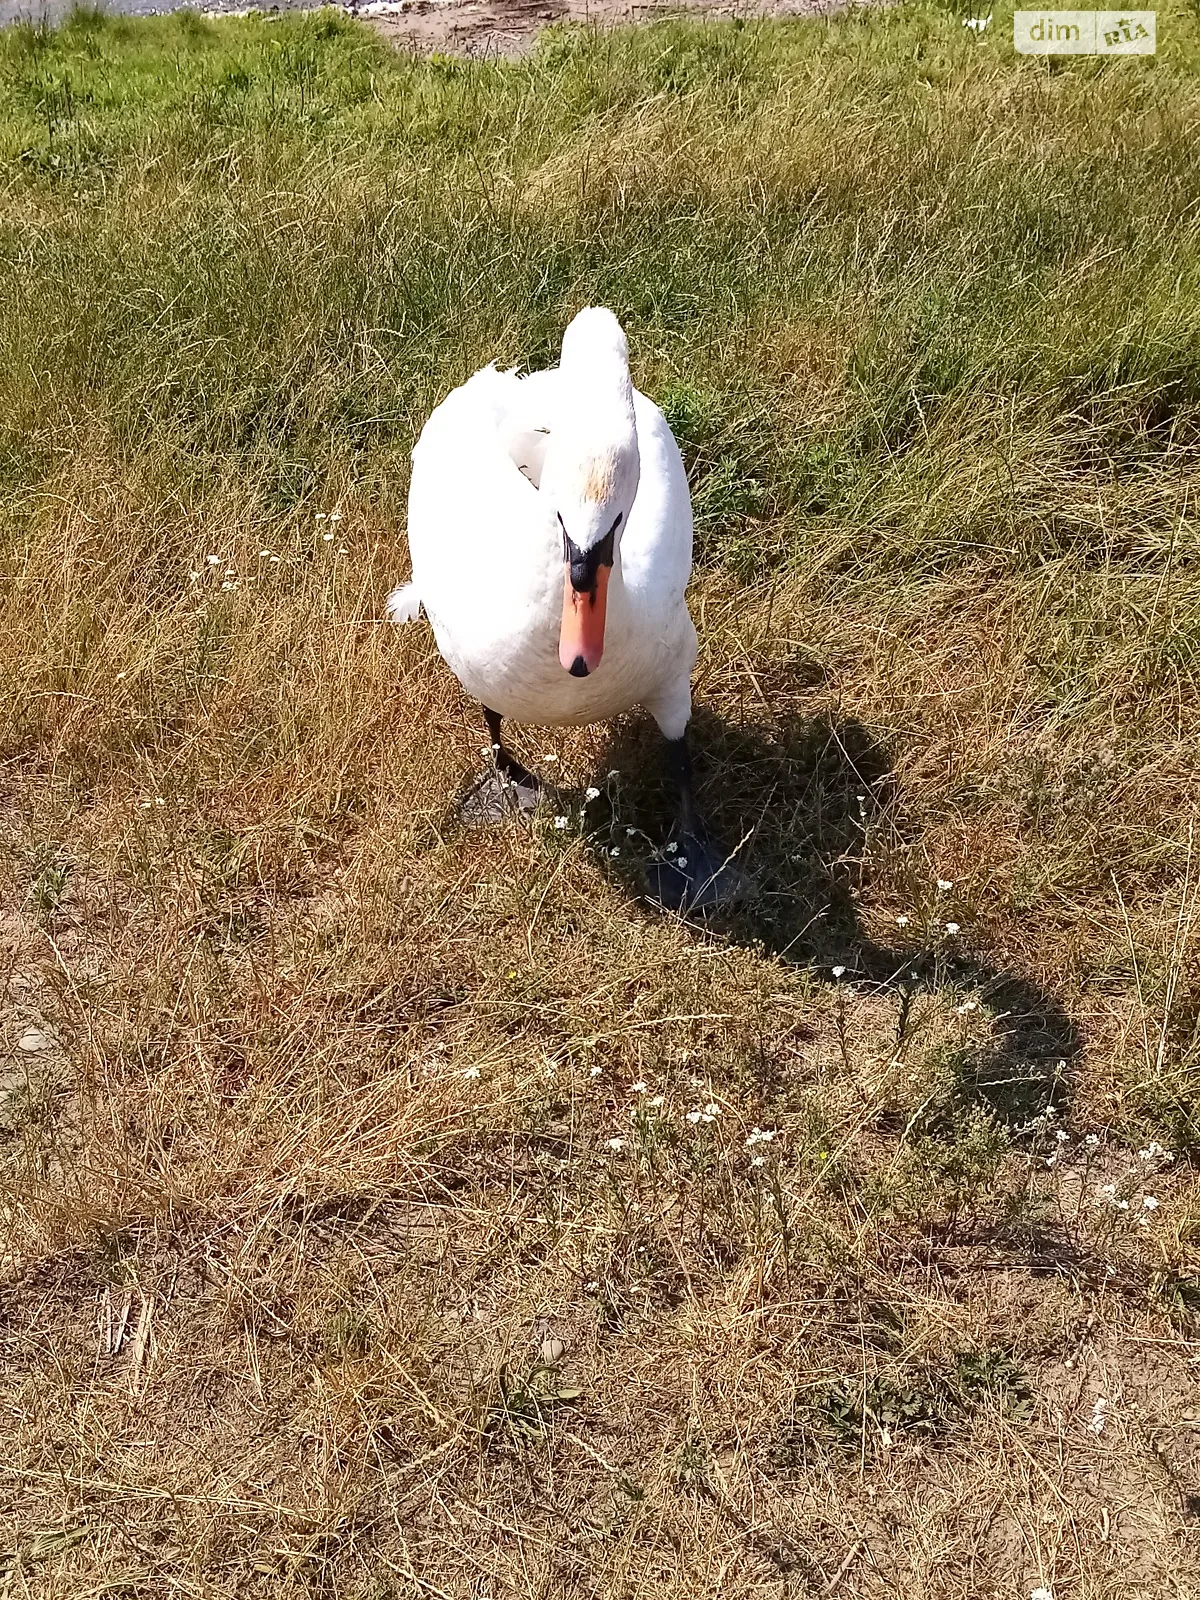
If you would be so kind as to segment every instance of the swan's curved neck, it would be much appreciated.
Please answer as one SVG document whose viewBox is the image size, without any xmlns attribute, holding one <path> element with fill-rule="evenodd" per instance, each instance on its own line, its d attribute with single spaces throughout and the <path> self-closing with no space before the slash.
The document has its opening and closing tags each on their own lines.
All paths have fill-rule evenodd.
<svg viewBox="0 0 1200 1600">
<path fill-rule="evenodd" d="M 632 386 L 628 367 L 612 357 L 564 366 L 560 369 L 564 378 L 563 411 L 564 431 L 586 441 L 620 443 L 636 434 Z"/>
<path fill-rule="evenodd" d="M 569 414 L 594 435 L 619 421 L 625 425 L 620 431 L 632 433 L 634 420 L 632 387 L 625 336 L 615 318 L 609 313 L 598 308 L 589 308 L 576 317 L 564 335 L 560 371 L 565 383 L 564 400 Z"/>
</svg>

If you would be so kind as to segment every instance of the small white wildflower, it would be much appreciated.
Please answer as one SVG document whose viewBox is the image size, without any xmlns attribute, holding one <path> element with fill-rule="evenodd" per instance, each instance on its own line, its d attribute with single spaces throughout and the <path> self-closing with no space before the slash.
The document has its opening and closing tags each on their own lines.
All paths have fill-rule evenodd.
<svg viewBox="0 0 1200 1600">
<path fill-rule="evenodd" d="M 126 672 L 122 671 L 116 674 L 117 681 L 123 680 L 126 676 Z"/>
<path fill-rule="evenodd" d="M 336 508 L 330 515 L 329 520 L 334 523 L 338 523 L 342 518 L 342 513 L 340 508 Z"/>
<path fill-rule="evenodd" d="M 542 759 L 546 763 L 552 764 L 558 762 L 558 757 L 556 753 L 551 752 L 544 755 Z"/>
<path fill-rule="evenodd" d="M 1100 1143 L 1100 1135 L 1093 1133 L 1085 1136 L 1084 1142 L 1087 1147 L 1092 1148 L 1098 1147 Z"/>
<path fill-rule="evenodd" d="M 589 786 L 585 791 L 585 801 L 590 802 L 599 797 L 600 791 L 596 786 Z"/>
<path fill-rule="evenodd" d="M 327 532 L 322 535 L 323 542 L 332 542 L 334 536 L 331 532 Z"/>
<path fill-rule="evenodd" d="M 908 916 L 904 914 L 900 914 L 895 917 L 896 926 L 903 927 L 908 926 L 910 920 Z"/>
<path fill-rule="evenodd" d="M 646 1082 L 641 1080 L 631 1085 L 631 1093 L 640 1094 L 646 1093 L 648 1086 Z"/>
<path fill-rule="evenodd" d="M 619 847 L 612 847 L 609 852 L 610 858 L 615 858 L 620 855 L 620 851 Z"/>
<path fill-rule="evenodd" d="M 688 863 L 687 857 L 680 855 L 677 859 L 676 863 L 679 868 L 684 869 L 687 867 Z"/>
<path fill-rule="evenodd" d="M 1058 1159 L 1056 1155 L 1052 1155 L 1044 1158 L 1044 1165 L 1048 1168 L 1054 1168 L 1058 1163 Z"/>
<path fill-rule="evenodd" d="M 844 975 L 846 969 L 844 965 L 836 965 L 831 968 L 832 976 L 835 978 L 839 978 Z"/>
<path fill-rule="evenodd" d="M 595 1066 L 590 1069 L 589 1077 L 594 1079 L 602 1074 L 602 1068 L 598 1066 Z"/>
<path fill-rule="evenodd" d="M 1144 1194 L 1142 1201 L 1143 1208 L 1147 1211 L 1152 1211 L 1158 1208 L 1159 1202 L 1157 1198 L 1148 1194 Z"/>
<path fill-rule="evenodd" d="M 206 564 L 210 566 L 221 565 L 222 563 L 222 559 L 219 555 L 211 554 L 206 557 Z"/>
<path fill-rule="evenodd" d="M 201 575 L 200 571 L 196 570 L 189 571 L 189 580 L 193 582 L 200 580 Z"/>
<path fill-rule="evenodd" d="M 272 555 L 270 558 L 270 564 L 280 564 L 281 558 L 277 555 Z"/>
<path fill-rule="evenodd" d="M 1129 1202 L 1125 1199 L 1121 1199 L 1114 1202 L 1118 1210 L 1129 1210 Z"/>
<path fill-rule="evenodd" d="M 716 1103 L 710 1102 L 703 1107 L 705 1116 L 714 1117 L 720 1114 L 720 1108 Z"/>
<path fill-rule="evenodd" d="M 954 886 L 953 880 L 937 879 L 937 887 L 940 893 L 946 893 L 952 890 Z"/>
<path fill-rule="evenodd" d="M 633 837 L 637 830 L 631 826 L 626 826 L 625 832 L 627 837 Z"/>
<path fill-rule="evenodd" d="M 669 854 L 675 854 L 678 850 L 678 844 L 672 841 L 667 843 L 666 847 L 666 852 Z"/>
<path fill-rule="evenodd" d="M 155 806 L 165 806 L 166 802 L 164 797 L 156 796 L 153 802 Z"/>
<path fill-rule="evenodd" d="M 237 586 L 236 582 L 231 582 L 227 580 L 221 583 L 221 587 L 222 591 L 231 591 L 236 590 Z"/>
<path fill-rule="evenodd" d="M 765 1163 L 765 1157 L 758 1155 L 751 1158 L 750 1165 L 756 1167 L 762 1167 Z"/>
<path fill-rule="evenodd" d="M 586 1283 L 584 1287 L 586 1292 L 595 1292 L 599 1289 L 599 1285 L 597 1281 L 593 1280 Z"/>
<path fill-rule="evenodd" d="M 665 1103 L 665 1097 L 660 1094 L 651 1098 L 649 1102 L 650 1106 L 656 1109 L 661 1108 Z"/>
<path fill-rule="evenodd" d="M 1055 1134 L 1056 1142 L 1063 1143 L 1069 1139 L 1069 1135 L 1064 1129 L 1058 1129 Z"/>
<path fill-rule="evenodd" d="M 263 549 L 258 552 L 259 559 L 265 559 L 270 557 L 272 553 L 269 549 Z"/>
<path fill-rule="evenodd" d="M 1091 1417 L 1086 1426 L 1088 1432 L 1098 1435 L 1103 1431 L 1106 1421 L 1106 1415 L 1109 1403 L 1106 1397 L 1101 1396 L 1096 1399 Z"/>
<path fill-rule="evenodd" d="M 569 825 L 569 818 L 566 816 L 556 816 L 554 819 L 554 826 L 556 830 L 565 830 Z"/>
<path fill-rule="evenodd" d="M 1037 1587 L 1031 1593 L 1030 1600 L 1053 1600 L 1053 1596 L 1051 1590 L 1045 1587 Z"/>
<path fill-rule="evenodd" d="M 1115 1198 L 1116 1192 L 1116 1188 L 1115 1184 L 1110 1183 L 1098 1187 L 1097 1192 L 1100 1198 L 1111 1200 Z"/>
<path fill-rule="evenodd" d="M 627 1141 L 625 1138 L 617 1137 L 609 1139 L 607 1143 L 610 1150 L 615 1151 L 619 1151 L 625 1148 Z"/>
<path fill-rule="evenodd" d="M 952 937 L 957 936 L 960 930 L 959 925 L 955 922 L 947 922 L 945 925 L 945 931 L 948 936 Z"/>
<path fill-rule="evenodd" d="M 347 553 L 347 547 L 343 546 L 338 546 L 335 554 L 339 555 L 343 555 Z"/>
<path fill-rule="evenodd" d="M 703 1115 L 699 1109 L 695 1109 L 686 1113 L 686 1119 L 688 1123 L 695 1125 L 699 1123 Z"/>
<path fill-rule="evenodd" d="M 964 1016 L 977 1009 L 978 1004 L 974 999 L 969 999 L 955 1008 L 955 1014 L 959 1016 Z"/>
<path fill-rule="evenodd" d="M 462 1077 L 469 1080 L 479 1079 L 481 1075 L 481 1070 L 479 1066 L 472 1066 L 462 1070 Z"/>
</svg>

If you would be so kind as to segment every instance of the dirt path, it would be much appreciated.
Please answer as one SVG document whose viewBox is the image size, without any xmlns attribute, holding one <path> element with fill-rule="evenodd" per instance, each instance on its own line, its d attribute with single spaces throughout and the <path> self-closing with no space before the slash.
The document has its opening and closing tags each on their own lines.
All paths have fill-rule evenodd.
<svg viewBox="0 0 1200 1600">
<path fill-rule="evenodd" d="M 347 4 L 342 9 L 369 22 L 386 38 L 400 47 L 425 52 L 441 51 L 469 57 L 516 57 L 528 50 L 541 28 L 553 22 L 570 20 L 604 27 L 672 15 L 687 14 L 733 17 L 829 15 L 846 8 L 843 0 L 367 0 L 361 4 Z M 69 14 L 73 0 L 0 0 L 0 27 L 21 21 L 58 23 Z M 102 0 L 104 9 L 130 15 L 160 14 L 182 8 L 189 0 Z M 246 14 L 238 0 L 222 0 L 203 9 L 206 16 Z M 266 14 L 314 8 L 311 0 L 285 0 L 259 8 Z"/>
<path fill-rule="evenodd" d="M 828 15 L 846 8 L 839 0 L 729 0 L 708 3 L 702 0 L 574 0 L 403 0 L 403 5 L 365 5 L 356 13 L 369 19 L 383 36 L 403 47 L 425 51 L 440 51 L 468 57 L 517 57 L 529 49 L 543 26 L 567 20 L 604 27 L 683 14 L 735 17 Z"/>
</svg>

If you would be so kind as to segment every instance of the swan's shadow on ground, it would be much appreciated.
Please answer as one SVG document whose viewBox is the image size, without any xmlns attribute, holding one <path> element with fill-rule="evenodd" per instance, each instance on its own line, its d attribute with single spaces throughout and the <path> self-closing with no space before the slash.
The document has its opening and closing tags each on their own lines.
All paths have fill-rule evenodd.
<svg viewBox="0 0 1200 1600">
<path fill-rule="evenodd" d="M 697 934 L 759 947 L 828 981 L 897 995 L 900 1031 L 913 999 L 923 991 L 951 988 L 991 1015 L 991 1042 L 958 1065 L 960 1091 L 1015 1131 L 1064 1102 L 1083 1045 L 1077 1028 L 1059 1001 L 1033 982 L 956 951 L 959 941 L 886 945 L 868 937 L 861 924 L 855 897 L 869 883 L 874 839 L 886 827 L 893 847 L 914 841 L 896 837 L 897 795 L 890 754 L 859 722 L 828 717 L 795 718 L 767 727 L 697 712 L 692 729 L 701 804 L 713 833 L 730 849 L 745 841 L 737 858 L 756 882 L 754 897 L 728 910 L 695 919 Z M 632 816 L 650 839 L 666 840 L 672 822 L 672 798 L 661 780 L 661 742 L 650 724 L 632 721 L 616 725 L 600 757 L 600 770 L 619 774 L 614 816 L 589 835 L 602 870 L 645 906 L 645 870 L 632 852 L 611 853 Z M 646 905 L 646 915 L 664 914 Z"/>
</svg>

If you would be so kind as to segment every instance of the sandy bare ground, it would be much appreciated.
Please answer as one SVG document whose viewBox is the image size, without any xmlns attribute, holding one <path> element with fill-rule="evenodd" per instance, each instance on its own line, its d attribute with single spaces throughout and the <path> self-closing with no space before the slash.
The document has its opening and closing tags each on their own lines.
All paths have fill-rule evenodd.
<svg viewBox="0 0 1200 1600">
<path fill-rule="evenodd" d="M 720 17 L 805 16 L 833 15 L 847 8 L 840 0 L 647 0 L 482 0 L 370 0 L 340 8 L 368 22 L 396 46 L 423 52 L 443 52 L 469 57 L 515 58 L 528 50 L 543 27 L 563 20 L 606 27 L 679 15 L 704 15 Z M 69 14 L 73 0 L 0 0 L 0 27 L 24 21 L 55 23 Z M 121 14 L 154 15 L 181 9 L 186 0 L 107 0 L 102 9 Z M 286 0 L 259 8 L 266 14 L 313 9 L 312 0 Z M 203 10 L 209 16 L 245 14 L 238 0 L 224 0 Z"/>
<path fill-rule="evenodd" d="M 749 3 L 680 3 L 676 0 L 649 0 L 645 3 L 622 0 L 413 0 L 398 10 L 378 11 L 369 6 L 359 9 L 384 36 L 401 47 L 473 57 L 515 57 L 528 50 L 544 26 L 566 21 L 603 28 L 679 15 L 703 15 L 719 17 L 810 16 L 830 15 L 846 10 L 845 5 L 824 0 L 753 0 Z"/>
</svg>

